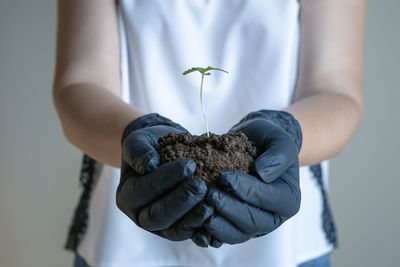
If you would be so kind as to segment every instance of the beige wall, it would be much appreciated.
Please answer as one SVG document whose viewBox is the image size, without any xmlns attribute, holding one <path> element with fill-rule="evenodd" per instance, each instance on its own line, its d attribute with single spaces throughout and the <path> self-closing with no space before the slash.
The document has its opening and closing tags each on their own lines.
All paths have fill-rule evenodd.
<svg viewBox="0 0 400 267">
<path fill-rule="evenodd" d="M 54 60 L 55 15 L 56 1 L 48 0 L 0 0 L 0 266 L 29 266 L 33 267 L 62 266 L 71 266 L 72 256 L 62 249 L 68 224 L 79 193 L 77 178 L 81 153 L 64 140 L 51 100 L 50 92 Z M 398 191 L 400 184 L 398 169 L 400 130 L 397 103 L 400 98 L 400 91 L 397 80 L 399 75 L 400 20 L 398 16 L 400 0 L 370 0 L 368 10 L 365 68 L 365 93 L 366 107 L 363 120 L 347 151 L 339 157 L 332 160 L 330 197 L 339 229 L 340 247 L 333 255 L 333 266 L 398 266 L 400 246 L 398 241 L 400 220 L 399 208 L 400 198 Z"/>
</svg>

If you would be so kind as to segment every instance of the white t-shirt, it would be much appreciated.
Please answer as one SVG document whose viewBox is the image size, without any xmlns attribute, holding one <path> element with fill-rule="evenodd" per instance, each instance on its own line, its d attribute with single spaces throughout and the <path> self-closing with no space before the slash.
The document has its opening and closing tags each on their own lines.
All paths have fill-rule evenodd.
<svg viewBox="0 0 400 267">
<path fill-rule="evenodd" d="M 203 117 L 199 100 L 199 88 L 201 75 L 197 73 L 183 76 L 182 71 L 194 66 L 204 67 L 209 65 L 227 70 L 229 74 L 215 72 L 205 78 L 203 90 L 203 101 L 208 117 L 210 131 L 219 134 L 224 133 L 249 112 L 265 109 L 281 110 L 290 105 L 296 80 L 299 42 L 299 4 L 296 0 L 122 0 L 119 7 L 121 51 L 121 67 L 123 99 L 143 112 L 156 112 L 180 124 L 192 133 L 198 135 L 205 132 Z M 89 219 L 87 231 L 78 248 L 78 252 L 91 266 L 110 267 L 135 266 L 252 266 L 293 267 L 300 263 L 332 251 L 332 246 L 327 240 L 322 229 L 322 194 L 308 167 L 300 167 L 300 184 L 302 192 L 301 211 L 271 234 L 236 245 L 224 245 L 219 248 L 200 248 L 190 240 L 175 242 L 164 239 L 139 228 L 117 208 L 115 201 L 116 188 L 119 182 L 120 170 L 104 164 L 98 171 L 98 181 L 93 190 L 89 210 Z M 322 168 L 326 184 L 328 163 L 324 161 Z"/>
</svg>

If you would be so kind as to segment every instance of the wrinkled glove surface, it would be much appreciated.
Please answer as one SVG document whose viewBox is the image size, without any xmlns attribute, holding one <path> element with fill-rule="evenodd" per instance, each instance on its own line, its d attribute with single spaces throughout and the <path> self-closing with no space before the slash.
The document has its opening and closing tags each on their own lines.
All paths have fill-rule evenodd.
<svg viewBox="0 0 400 267">
<path fill-rule="evenodd" d="M 204 227 L 212 236 L 209 244 L 214 247 L 220 247 L 223 243 L 234 244 L 241 243 L 253 238 L 265 235 L 275 230 L 288 219 L 296 214 L 300 207 L 301 194 L 299 183 L 299 164 L 298 153 L 301 147 L 302 135 L 300 126 L 294 117 L 288 113 L 279 111 L 260 110 L 249 114 L 229 130 L 229 132 L 241 131 L 246 134 L 250 141 L 254 142 L 259 155 L 255 161 L 253 166 L 256 176 L 236 171 L 225 171 L 219 176 L 217 182 L 220 187 L 210 187 L 205 201 L 214 207 L 215 213 L 205 222 Z"/>
<path fill-rule="evenodd" d="M 156 149 L 159 147 L 158 138 L 171 132 L 178 133 L 189 133 L 186 129 L 170 120 L 155 113 L 140 117 L 128 124 L 124 131 L 122 138 L 122 150 L 121 177 L 116 196 L 117 207 L 123 212 L 138 226 L 152 233 L 173 241 L 185 240 L 193 237 L 196 228 L 201 227 L 206 219 L 213 215 L 213 207 L 203 201 L 207 192 L 207 186 L 205 182 L 192 176 L 196 169 L 196 163 L 191 159 L 186 158 L 160 165 L 160 158 Z M 194 242 L 209 242 L 206 235 L 198 233 Z"/>
</svg>

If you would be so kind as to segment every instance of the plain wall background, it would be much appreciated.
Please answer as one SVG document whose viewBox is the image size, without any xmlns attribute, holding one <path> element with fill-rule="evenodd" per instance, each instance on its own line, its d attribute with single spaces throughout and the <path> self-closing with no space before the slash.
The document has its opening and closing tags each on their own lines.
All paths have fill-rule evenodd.
<svg viewBox="0 0 400 267">
<path fill-rule="evenodd" d="M 65 141 L 51 99 L 51 88 L 54 64 L 56 16 L 56 1 L 48 0 L 25 1 L 21 0 L 0 0 L 0 266 L 42 266 L 72 266 L 72 254 L 62 250 L 68 225 L 79 195 L 78 181 L 81 153 Z M 332 256 L 334 266 L 398 266 L 400 258 L 399 229 L 400 224 L 399 203 L 400 176 L 398 172 L 400 143 L 400 133 L 398 105 L 400 98 L 400 89 L 398 85 L 400 54 L 400 20 L 398 16 L 400 0 L 372 0 L 368 2 L 364 82 L 365 98 L 365 113 L 360 126 L 346 152 L 332 161 L 331 168 L 330 199 L 339 232 L 340 247 Z"/>
</svg>

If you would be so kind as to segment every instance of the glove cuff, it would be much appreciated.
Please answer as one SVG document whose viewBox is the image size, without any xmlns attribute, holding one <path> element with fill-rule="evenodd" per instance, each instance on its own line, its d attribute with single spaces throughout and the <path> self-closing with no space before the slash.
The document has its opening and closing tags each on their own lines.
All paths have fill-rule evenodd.
<svg viewBox="0 0 400 267">
<path fill-rule="evenodd" d="M 284 130 L 292 137 L 296 145 L 299 153 L 302 145 L 302 132 L 301 127 L 298 121 L 294 117 L 294 116 L 289 113 L 284 111 L 268 110 L 260 110 L 258 111 L 252 112 L 245 116 L 239 123 L 240 123 L 256 118 L 262 118 L 270 121 Z"/>
<path fill-rule="evenodd" d="M 180 130 L 184 132 L 188 131 L 180 125 L 174 122 L 169 119 L 162 116 L 157 113 L 149 113 L 134 120 L 129 123 L 125 128 L 123 132 L 121 140 L 121 145 L 127 136 L 132 132 L 136 130 L 140 129 L 157 125 L 164 125 L 173 127 Z"/>
</svg>

